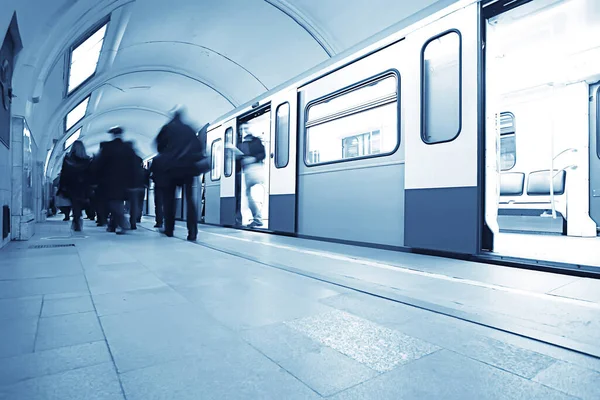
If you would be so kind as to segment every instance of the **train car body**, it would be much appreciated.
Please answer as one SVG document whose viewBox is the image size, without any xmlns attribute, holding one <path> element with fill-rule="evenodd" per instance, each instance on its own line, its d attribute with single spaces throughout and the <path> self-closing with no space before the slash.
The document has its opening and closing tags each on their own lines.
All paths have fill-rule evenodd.
<svg viewBox="0 0 600 400">
<path fill-rule="evenodd" d="M 203 223 L 242 228 L 253 220 L 247 196 L 259 199 L 264 231 L 396 249 L 410 249 L 499 258 L 504 257 L 568 264 L 575 267 L 600 267 L 600 137 L 598 96 L 600 88 L 600 7 L 595 0 L 459 1 L 350 54 L 343 55 L 225 115 L 208 128 L 207 141 L 213 168 L 197 187 Z M 248 185 L 231 148 L 239 146 L 248 130 L 261 139 L 268 156 L 260 166 L 263 185 Z"/>
</svg>

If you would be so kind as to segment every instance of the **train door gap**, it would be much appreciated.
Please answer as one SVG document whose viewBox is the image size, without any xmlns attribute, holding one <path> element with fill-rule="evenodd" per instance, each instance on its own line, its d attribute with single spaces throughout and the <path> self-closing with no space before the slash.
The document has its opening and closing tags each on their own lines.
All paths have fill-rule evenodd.
<svg viewBox="0 0 600 400">
<path fill-rule="evenodd" d="M 490 17 L 485 21 L 486 131 L 485 219 L 494 233 L 493 252 L 504 255 L 588 265 L 600 265 L 600 260 L 595 254 L 600 243 L 597 234 L 600 223 L 600 162 L 597 149 L 597 91 L 592 83 L 600 80 L 600 5 L 595 0 L 533 0 L 500 14 Z"/>
<path fill-rule="evenodd" d="M 237 133 L 237 147 L 246 154 L 248 150 L 253 137 L 259 140 L 265 150 L 265 158 L 258 163 L 244 166 L 242 160 L 236 161 L 236 182 L 235 186 L 236 208 L 236 226 L 249 228 L 269 230 L 269 217 L 270 171 L 269 153 L 271 137 L 271 112 L 270 107 L 266 107 L 239 119 Z"/>
</svg>

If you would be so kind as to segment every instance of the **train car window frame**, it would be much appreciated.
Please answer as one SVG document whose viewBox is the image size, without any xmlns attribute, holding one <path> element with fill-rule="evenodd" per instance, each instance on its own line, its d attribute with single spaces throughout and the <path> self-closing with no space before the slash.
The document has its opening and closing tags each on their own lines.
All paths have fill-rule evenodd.
<svg viewBox="0 0 600 400">
<path fill-rule="evenodd" d="M 500 151 L 501 149 L 500 158 L 500 168 L 501 172 L 506 172 L 511 170 L 515 167 L 517 160 L 516 135 L 516 120 L 514 114 L 511 112 L 499 112 L 500 122 L 503 115 L 509 116 L 511 118 L 512 122 L 511 126 L 511 130 L 507 132 L 502 133 L 502 125 L 500 125 Z M 513 138 L 514 147 L 512 151 L 514 155 L 514 160 L 509 168 L 502 168 L 502 141 L 511 138 Z"/>
<path fill-rule="evenodd" d="M 93 79 L 97 72 L 97 67 L 105 45 L 110 21 L 110 14 L 99 21 L 83 34 L 70 46 L 65 54 L 64 83 L 64 91 L 63 98 L 67 98 L 71 96 L 84 86 L 92 79 Z M 96 62 L 96 66 L 93 73 L 75 86 L 69 88 L 71 78 L 73 53 L 76 50 L 102 29 L 105 29 L 98 55 L 98 59 Z"/>
<path fill-rule="evenodd" d="M 216 182 L 216 181 L 220 181 L 221 177 L 221 172 L 219 163 L 215 156 L 216 152 L 215 151 L 215 146 L 221 142 L 222 142 L 222 138 L 216 138 L 211 144 L 211 181 Z"/>
<path fill-rule="evenodd" d="M 401 144 L 401 77 L 400 72 L 396 69 L 389 69 L 380 73 L 349 85 L 311 101 L 305 106 L 304 113 L 304 118 L 305 122 L 303 127 L 304 143 L 304 151 L 303 162 L 308 168 L 340 163 L 358 161 L 372 158 L 389 156 L 397 152 Z M 320 162 L 320 152 L 314 149 L 309 151 L 308 145 L 309 141 L 308 135 L 308 131 L 311 127 L 335 121 L 347 117 L 374 110 L 395 103 L 396 105 L 395 109 L 396 127 L 396 145 L 391 151 L 349 158 L 341 158 L 329 161 Z M 360 89 L 382 81 L 390 77 L 394 77 L 396 81 L 396 94 L 393 101 L 389 101 L 378 104 L 369 104 L 374 102 L 373 101 L 349 108 L 324 117 L 320 117 L 311 122 L 309 119 L 309 112 L 311 107 L 331 100 Z"/>
<path fill-rule="evenodd" d="M 231 177 L 233 172 L 233 168 L 234 160 L 233 153 L 230 151 L 224 151 L 224 155 L 223 160 L 224 166 L 223 168 L 225 177 Z M 225 146 L 229 144 L 233 145 L 233 127 L 228 127 L 225 132 Z"/>
<path fill-rule="evenodd" d="M 285 168 L 289 165 L 290 139 L 291 128 L 290 124 L 291 107 L 289 102 L 285 102 L 279 105 L 278 105 L 275 111 L 275 145 L 274 164 L 277 169 Z M 287 120 L 285 125 L 286 129 L 284 136 L 280 136 L 280 125 L 279 110 L 287 105 L 287 110 L 286 118 Z M 285 147 L 280 147 L 279 143 L 281 143 L 281 137 L 285 137 Z M 283 159 L 286 162 L 279 162 Z M 281 152 L 285 149 L 285 153 Z M 283 157 L 282 153 L 286 155 Z"/>
<path fill-rule="evenodd" d="M 449 29 L 427 40 L 421 48 L 420 67 L 420 102 L 421 108 L 420 112 L 421 124 L 421 138 L 423 142 L 428 145 L 432 145 L 446 143 L 454 141 L 460 134 L 462 130 L 463 98 L 462 88 L 463 84 L 462 47 L 462 33 L 457 29 Z M 426 140 L 425 107 L 425 53 L 427 46 L 434 41 L 450 34 L 456 34 L 458 37 L 458 73 L 459 77 L 458 82 L 458 124 L 457 131 L 453 136 L 443 140 L 432 141 Z"/>
</svg>

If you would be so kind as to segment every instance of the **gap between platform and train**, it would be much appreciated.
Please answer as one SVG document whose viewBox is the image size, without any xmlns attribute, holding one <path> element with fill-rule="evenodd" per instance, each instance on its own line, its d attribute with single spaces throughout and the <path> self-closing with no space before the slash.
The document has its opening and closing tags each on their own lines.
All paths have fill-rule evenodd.
<svg viewBox="0 0 600 400">
<path fill-rule="evenodd" d="M 243 253 L 222 248 L 198 241 L 190 243 L 256 263 L 357 292 L 417 308 L 472 323 L 489 328 L 533 340 L 578 353 L 600 359 L 600 350 L 593 346 L 572 340 L 565 337 L 521 326 L 507 322 L 503 324 L 497 323 L 503 318 L 496 316 L 492 320 L 481 316 L 393 293 L 387 293 L 382 287 L 378 287 L 376 293 L 371 284 L 366 282 L 365 288 L 360 288 L 362 282 L 354 277 L 351 284 L 346 282 L 344 278 L 334 278 L 272 262 L 266 262 L 257 257 Z M 466 284 L 539 298 L 579 305 L 594 309 L 600 309 L 600 304 L 585 301 L 538 293 L 465 279 L 452 277 L 382 263 L 325 252 L 311 250 L 299 249 L 289 246 L 275 244 L 199 230 L 200 233 L 236 240 L 269 246 L 296 252 L 386 269 Z M 141 226 L 146 230 L 159 233 L 156 230 Z M 173 237 L 186 242 L 185 238 Z"/>
</svg>

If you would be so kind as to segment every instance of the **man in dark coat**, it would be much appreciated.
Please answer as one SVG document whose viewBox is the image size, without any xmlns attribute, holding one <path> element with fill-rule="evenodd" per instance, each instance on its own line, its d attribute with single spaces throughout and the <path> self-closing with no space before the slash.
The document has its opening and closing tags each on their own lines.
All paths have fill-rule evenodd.
<svg viewBox="0 0 600 400">
<path fill-rule="evenodd" d="M 169 179 L 166 173 L 166 168 L 164 164 L 162 164 L 163 159 L 167 146 L 164 136 L 160 137 L 163 141 L 158 141 L 159 138 L 156 138 L 156 144 L 158 153 L 151 162 L 150 171 L 151 177 L 154 182 L 155 222 L 156 220 L 155 228 L 162 228 L 164 220 L 164 194 L 169 186 Z"/>
<path fill-rule="evenodd" d="M 134 161 L 133 182 L 133 186 L 131 190 L 129 199 L 130 209 L 130 226 L 132 230 L 137 229 L 137 222 L 141 222 L 142 210 L 143 203 L 146 184 L 146 171 L 143 167 L 143 160 L 137 154 Z"/>
<path fill-rule="evenodd" d="M 124 202 L 129 199 L 129 194 L 134 185 L 134 175 L 136 158 L 137 156 L 131 144 L 127 143 L 122 140 L 123 129 L 120 127 L 114 127 L 108 131 L 115 138 L 111 141 L 101 143 L 98 155 L 97 165 L 99 176 L 99 187 L 108 203 L 111 216 L 108 231 L 112 232 L 122 233 L 129 228 L 124 215 Z"/>
<path fill-rule="evenodd" d="M 172 120 L 162 127 L 156 139 L 156 143 L 166 143 L 166 149 L 161 155 L 159 163 L 154 170 L 164 173 L 168 180 L 168 185 L 164 193 L 165 228 L 163 233 L 169 236 L 173 236 L 175 224 L 175 195 L 177 186 L 182 186 L 187 206 L 187 216 L 188 240 L 195 241 L 197 237 L 197 213 L 193 190 L 193 183 L 196 176 L 201 175 L 196 164 L 205 157 L 202 146 L 193 129 L 182 120 L 183 109 L 177 106 L 172 112 Z"/>
</svg>

